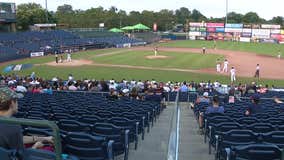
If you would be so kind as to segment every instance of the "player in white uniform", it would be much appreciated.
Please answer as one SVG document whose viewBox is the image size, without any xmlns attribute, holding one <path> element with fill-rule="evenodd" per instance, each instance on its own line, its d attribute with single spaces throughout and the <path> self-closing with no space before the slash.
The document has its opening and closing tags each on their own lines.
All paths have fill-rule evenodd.
<svg viewBox="0 0 284 160">
<path fill-rule="evenodd" d="M 278 57 L 277 55 L 278 59 L 281 59 L 281 53 L 279 49 L 278 53 Z"/>
<path fill-rule="evenodd" d="M 236 71 L 234 67 L 232 67 L 230 71 L 231 78 L 231 82 L 237 81 L 236 80 Z"/>
<path fill-rule="evenodd" d="M 156 46 L 154 50 L 155 56 L 157 56 L 158 52 L 158 48 Z"/>
<path fill-rule="evenodd" d="M 258 80 L 260 79 L 260 65 L 258 64 L 257 63 L 256 70 L 254 77 L 259 79 Z"/>
<path fill-rule="evenodd" d="M 223 72 L 228 72 L 228 65 L 229 63 L 227 59 L 225 59 L 223 68 Z"/>
<path fill-rule="evenodd" d="M 72 61 L 71 57 L 71 53 L 69 51 L 67 54 L 67 62 L 71 62 Z"/>
<path fill-rule="evenodd" d="M 221 71 L 221 65 L 219 59 L 217 59 L 216 64 L 216 70 L 219 74 Z"/>
</svg>

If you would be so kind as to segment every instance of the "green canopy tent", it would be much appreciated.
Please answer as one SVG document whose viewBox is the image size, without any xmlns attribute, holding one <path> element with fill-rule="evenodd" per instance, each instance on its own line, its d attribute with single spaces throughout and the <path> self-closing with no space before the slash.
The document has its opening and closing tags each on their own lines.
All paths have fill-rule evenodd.
<svg viewBox="0 0 284 160">
<path fill-rule="evenodd" d="M 150 28 L 140 23 L 135 25 L 134 24 L 133 28 L 139 30 L 150 30 Z"/>
<path fill-rule="evenodd" d="M 122 30 L 117 28 L 113 28 L 108 31 L 112 32 L 119 33 L 125 32 Z"/>
<path fill-rule="evenodd" d="M 135 28 L 132 26 L 126 26 L 122 28 L 120 29 L 122 30 L 133 30 Z"/>
</svg>

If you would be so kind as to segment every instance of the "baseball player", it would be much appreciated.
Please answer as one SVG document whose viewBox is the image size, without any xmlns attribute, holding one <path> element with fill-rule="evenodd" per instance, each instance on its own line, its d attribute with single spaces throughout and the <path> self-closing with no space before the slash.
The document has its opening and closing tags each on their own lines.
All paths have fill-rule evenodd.
<svg viewBox="0 0 284 160">
<path fill-rule="evenodd" d="M 158 48 L 156 46 L 154 50 L 155 56 L 157 56 L 158 50 Z"/>
<path fill-rule="evenodd" d="M 216 40 L 214 38 L 214 48 L 216 51 L 217 47 Z"/>
<path fill-rule="evenodd" d="M 260 79 L 260 65 L 258 64 L 257 63 L 256 70 L 254 77 L 259 79 L 258 80 Z"/>
<path fill-rule="evenodd" d="M 229 63 L 227 59 L 226 58 L 223 64 L 223 72 L 228 72 L 228 65 Z"/>
<path fill-rule="evenodd" d="M 281 53 L 279 49 L 277 58 L 280 59 L 281 59 Z"/>
<path fill-rule="evenodd" d="M 236 71 L 234 67 L 232 67 L 230 71 L 231 79 L 231 81 L 232 83 L 236 81 Z"/>
<path fill-rule="evenodd" d="M 71 62 L 72 61 L 71 57 L 71 53 L 69 51 L 67 54 L 67 62 Z"/>
<path fill-rule="evenodd" d="M 202 50 L 203 54 L 207 53 L 206 52 L 206 47 L 203 47 Z"/>
<path fill-rule="evenodd" d="M 216 70 L 219 74 L 221 71 L 221 64 L 219 59 L 217 59 L 216 64 Z"/>
</svg>

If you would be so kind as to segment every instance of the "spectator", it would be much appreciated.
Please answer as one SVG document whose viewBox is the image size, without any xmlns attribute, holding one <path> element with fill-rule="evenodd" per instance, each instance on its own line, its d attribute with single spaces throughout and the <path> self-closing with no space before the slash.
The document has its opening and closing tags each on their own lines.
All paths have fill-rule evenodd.
<svg viewBox="0 0 284 160">
<path fill-rule="evenodd" d="M 246 109 L 245 115 L 251 115 L 259 113 L 261 113 L 265 110 L 264 109 L 261 105 L 259 105 L 260 100 L 260 96 L 258 94 L 254 94 L 251 98 L 252 102 L 252 104 L 248 106 L 247 111 Z"/>
<path fill-rule="evenodd" d="M 188 88 L 185 81 L 184 81 L 181 87 L 180 88 L 180 92 L 188 92 Z"/>
<path fill-rule="evenodd" d="M 198 97 L 196 101 L 196 103 L 208 103 L 209 104 L 210 103 L 209 94 L 208 92 L 204 92 L 202 97 Z"/>
<path fill-rule="evenodd" d="M 23 136 L 22 134 L 21 127 L 17 125 L 12 125 L 8 124 L 0 123 L 0 131 L 1 129 L 0 136 L 0 147 L 2 147 L 6 149 L 13 149 L 20 150 L 24 149 L 24 144 L 29 144 L 33 143 L 32 149 L 33 148 L 40 148 L 44 146 L 42 141 L 46 141 L 50 143 L 53 143 L 52 137 L 48 137 L 28 136 Z M 22 98 L 22 95 L 16 93 L 10 89 L 6 87 L 2 87 L 4 88 L 0 88 L 0 117 L 5 117 L 9 118 L 10 117 L 18 111 L 18 104 L 17 100 L 18 98 Z"/>
<path fill-rule="evenodd" d="M 205 112 L 206 115 L 213 113 L 224 113 L 224 108 L 223 106 L 219 106 L 219 98 L 216 94 L 213 98 L 213 105 L 208 107 Z M 203 128 L 204 114 L 205 113 L 201 112 L 199 118 L 200 133 L 203 134 Z"/>
</svg>

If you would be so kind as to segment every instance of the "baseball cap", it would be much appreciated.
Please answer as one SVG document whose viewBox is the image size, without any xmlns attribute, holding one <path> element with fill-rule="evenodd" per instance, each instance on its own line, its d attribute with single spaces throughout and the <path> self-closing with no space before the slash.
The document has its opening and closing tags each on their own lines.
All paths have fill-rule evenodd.
<svg viewBox="0 0 284 160">
<path fill-rule="evenodd" d="M 208 92 L 204 92 L 203 95 L 204 97 L 208 97 L 209 96 Z"/>
<path fill-rule="evenodd" d="M 255 100 L 259 100 L 260 98 L 259 94 L 253 94 L 251 97 L 251 99 Z"/>
<path fill-rule="evenodd" d="M 12 99 L 16 99 L 23 98 L 23 94 L 17 93 L 10 89 L 11 88 L 5 87 L 1 87 L 0 90 L 0 103 L 3 103 Z"/>
</svg>

